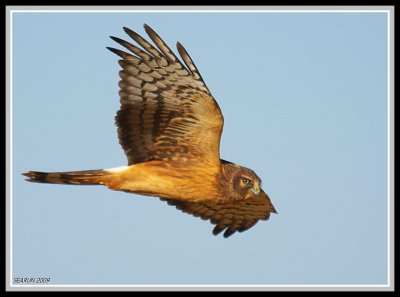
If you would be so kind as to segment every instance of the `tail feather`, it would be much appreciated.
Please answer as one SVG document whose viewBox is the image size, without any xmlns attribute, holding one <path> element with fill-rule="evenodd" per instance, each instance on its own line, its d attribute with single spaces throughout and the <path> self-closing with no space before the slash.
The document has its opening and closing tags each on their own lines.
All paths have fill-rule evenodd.
<svg viewBox="0 0 400 297">
<path fill-rule="evenodd" d="M 111 173 L 104 170 L 101 169 L 97 170 L 74 171 L 66 172 L 43 172 L 31 171 L 22 174 L 29 178 L 25 179 L 30 182 L 44 183 L 63 184 L 86 185 L 101 185 L 106 184 L 107 178 Z"/>
</svg>

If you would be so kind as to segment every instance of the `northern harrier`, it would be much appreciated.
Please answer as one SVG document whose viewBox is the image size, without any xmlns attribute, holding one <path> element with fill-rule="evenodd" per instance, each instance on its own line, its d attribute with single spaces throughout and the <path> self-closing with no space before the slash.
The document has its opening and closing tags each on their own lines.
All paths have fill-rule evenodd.
<svg viewBox="0 0 400 297">
<path fill-rule="evenodd" d="M 130 52 L 108 47 L 108 49 L 122 58 L 118 64 L 123 68 L 120 72 L 119 93 L 121 106 L 115 117 L 119 140 L 128 160 L 128 166 L 108 169 L 48 173 L 32 171 L 23 174 L 32 182 L 81 185 L 105 185 L 111 189 L 150 196 L 155 196 L 182 211 L 212 222 L 215 226 L 212 233 L 216 235 L 225 230 L 224 237 L 228 237 L 237 231 L 242 232 L 252 227 L 260 220 L 267 220 L 271 214 L 276 212 L 268 196 L 261 188 L 261 180 L 252 170 L 221 159 L 219 152 L 221 135 L 223 128 L 223 117 L 219 107 L 192 60 L 182 45 L 178 41 L 177 48 L 184 64 L 178 58 L 157 34 L 149 26 L 144 25 L 145 30 L 156 47 L 128 28 L 123 29 L 141 48 L 116 37 L 110 37 Z"/>
</svg>

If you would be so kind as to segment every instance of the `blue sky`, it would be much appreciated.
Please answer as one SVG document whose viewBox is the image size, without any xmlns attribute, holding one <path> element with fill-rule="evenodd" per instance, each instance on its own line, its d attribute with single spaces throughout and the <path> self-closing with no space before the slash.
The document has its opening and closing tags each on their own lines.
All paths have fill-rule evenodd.
<svg viewBox="0 0 400 297">
<path fill-rule="evenodd" d="M 13 141 L 12 154 L 13 224 L 12 277 L 51 277 L 51 284 L 156 284 L 299 285 L 382 285 L 388 282 L 387 227 L 388 218 L 387 163 L 387 95 L 387 13 L 134 13 L 16 13 L 12 20 Z M 21 173 L 29 170 L 46 171 L 63 171 L 107 168 L 126 165 L 125 156 L 118 143 L 114 118 L 119 106 L 117 56 L 107 50 L 106 46 L 116 46 L 109 35 L 130 39 L 121 28 L 125 25 L 145 37 L 143 23 L 149 24 L 174 50 L 177 40 L 183 44 L 198 67 L 206 83 L 221 107 L 225 120 L 221 146 L 221 157 L 256 171 L 279 214 L 259 223 L 251 229 L 226 239 L 213 236 L 211 224 L 180 212 L 155 198 L 113 191 L 101 186 L 86 187 L 27 183 Z"/>
</svg>

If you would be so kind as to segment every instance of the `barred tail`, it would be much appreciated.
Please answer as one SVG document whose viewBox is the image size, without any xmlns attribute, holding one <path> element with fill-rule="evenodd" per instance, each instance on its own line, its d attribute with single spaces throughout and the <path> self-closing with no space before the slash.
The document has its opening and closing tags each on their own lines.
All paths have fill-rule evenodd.
<svg viewBox="0 0 400 297">
<path fill-rule="evenodd" d="M 113 173 L 100 169 L 98 170 L 75 171 L 67 172 L 51 172 L 49 173 L 45 172 L 41 172 L 31 171 L 22 174 L 27 177 L 28 177 L 27 181 L 41 183 L 65 184 L 82 185 L 98 185 L 107 184 L 107 180 Z"/>
</svg>

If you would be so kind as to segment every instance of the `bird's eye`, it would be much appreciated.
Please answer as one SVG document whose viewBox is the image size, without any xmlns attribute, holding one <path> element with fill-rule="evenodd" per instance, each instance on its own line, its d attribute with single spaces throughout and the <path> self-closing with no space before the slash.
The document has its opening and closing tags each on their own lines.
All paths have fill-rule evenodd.
<svg viewBox="0 0 400 297">
<path fill-rule="evenodd" d="M 244 177 L 242 179 L 243 184 L 245 185 L 249 184 L 250 180 Z"/>
</svg>

